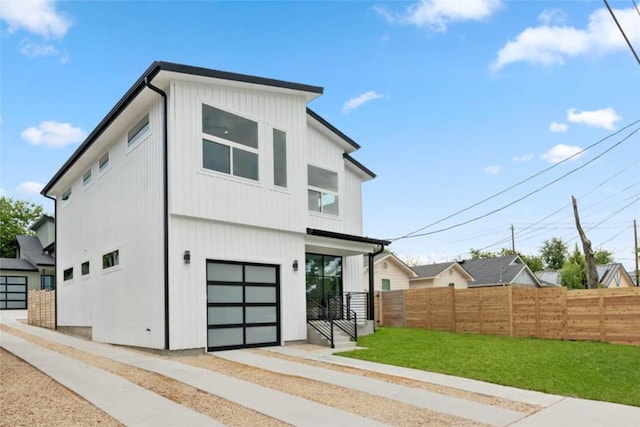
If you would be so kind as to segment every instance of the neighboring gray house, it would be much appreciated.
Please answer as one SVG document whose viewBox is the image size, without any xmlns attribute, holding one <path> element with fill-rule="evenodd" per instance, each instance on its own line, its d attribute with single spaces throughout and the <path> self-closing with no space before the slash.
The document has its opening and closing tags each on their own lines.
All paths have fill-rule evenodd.
<svg viewBox="0 0 640 427">
<path fill-rule="evenodd" d="M 16 236 L 17 246 L 16 258 L 0 258 L 0 309 L 27 309 L 27 290 L 55 289 L 55 261 L 52 253 L 54 244 L 53 240 L 54 218 L 45 215 L 35 222 L 30 228 L 37 236 L 28 236 L 24 235 Z"/>
<path fill-rule="evenodd" d="M 468 288 L 495 286 L 538 287 L 543 287 L 540 281 L 518 255 L 500 257 L 483 259 L 463 260 L 458 263 L 475 279 L 469 282 Z"/>
<path fill-rule="evenodd" d="M 609 264 L 596 266 L 600 286 L 608 288 L 620 288 L 637 286 L 622 264 L 618 263 L 613 263 Z M 536 275 L 543 286 L 560 286 L 560 270 L 554 270 L 537 272 Z"/>
</svg>

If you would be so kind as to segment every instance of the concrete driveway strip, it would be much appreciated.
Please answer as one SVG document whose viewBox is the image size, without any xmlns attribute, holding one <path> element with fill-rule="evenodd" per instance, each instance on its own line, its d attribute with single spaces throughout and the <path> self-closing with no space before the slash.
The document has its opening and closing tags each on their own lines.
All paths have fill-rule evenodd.
<svg viewBox="0 0 640 427">
<path fill-rule="evenodd" d="M 337 356 L 325 352 L 298 350 L 292 347 L 270 347 L 265 349 L 271 351 L 307 359 L 364 370 L 445 386 L 481 394 L 503 398 L 524 403 L 546 407 L 564 399 L 564 397 L 550 394 L 511 387 L 465 378 L 396 366 Z"/>
<path fill-rule="evenodd" d="M 58 382 L 81 396 L 119 421 L 126 425 L 141 427 L 172 426 L 224 426 L 210 418 L 149 391 L 118 376 L 44 348 L 30 342 L 6 333 L 0 333 L 0 346 L 24 360 Z"/>
<path fill-rule="evenodd" d="M 87 352 L 169 377 L 209 393 L 293 425 L 315 427 L 323 427 L 329 425 L 346 425 L 355 427 L 366 426 L 385 426 L 385 424 L 348 412 L 301 398 L 201 368 L 124 349 L 81 339 L 40 328 L 36 328 L 17 323 L 10 323 L 10 326 L 55 342 L 70 346 Z"/>
<path fill-rule="evenodd" d="M 561 401 L 520 421 L 513 424 L 514 427 L 533 427 L 546 426 L 569 427 L 575 426 L 586 427 L 630 427 L 640 425 L 640 408 L 604 402 L 572 398 L 566 398 Z"/>
<path fill-rule="evenodd" d="M 242 350 L 216 352 L 215 356 L 231 361 L 287 375 L 293 375 L 326 383 L 333 384 L 424 408 L 430 410 L 455 416 L 486 424 L 497 426 L 506 426 L 524 418 L 528 414 L 480 403 L 395 384 L 371 378 L 355 375 L 265 356 Z"/>
</svg>

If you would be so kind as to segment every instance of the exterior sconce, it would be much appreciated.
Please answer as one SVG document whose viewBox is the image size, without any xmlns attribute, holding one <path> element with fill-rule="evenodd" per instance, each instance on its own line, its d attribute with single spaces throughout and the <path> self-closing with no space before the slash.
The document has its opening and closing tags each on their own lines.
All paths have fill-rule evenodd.
<svg viewBox="0 0 640 427">
<path fill-rule="evenodd" d="M 184 252 L 183 259 L 185 264 L 190 264 L 191 257 L 190 256 L 190 252 L 189 250 L 185 250 Z"/>
<path fill-rule="evenodd" d="M 298 271 L 298 260 L 294 260 L 293 263 L 293 271 Z"/>
</svg>

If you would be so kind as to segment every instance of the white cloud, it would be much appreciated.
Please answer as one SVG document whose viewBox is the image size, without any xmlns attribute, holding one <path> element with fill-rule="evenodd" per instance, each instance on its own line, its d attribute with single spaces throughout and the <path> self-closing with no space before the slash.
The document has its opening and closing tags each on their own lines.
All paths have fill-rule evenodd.
<svg viewBox="0 0 640 427">
<path fill-rule="evenodd" d="M 80 142 L 85 138 L 86 134 L 80 127 L 74 127 L 68 123 L 63 123 L 52 121 L 44 121 L 37 127 L 31 127 L 25 130 L 21 133 L 21 137 L 29 143 L 33 145 L 40 145 L 57 148 L 71 144 Z"/>
<path fill-rule="evenodd" d="M 563 133 L 567 131 L 569 127 L 569 125 L 554 121 L 550 124 L 549 129 L 550 131 L 556 133 Z"/>
<path fill-rule="evenodd" d="M 516 156 L 512 159 L 516 162 L 527 162 L 532 160 L 534 156 L 532 155 L 534 154 L 529 154 L 521 156 Z"/>
<path fill-rule="evenodd" d="M 541 154 L 541 158 L 551 163 L 555 164 L 574 156 L 573 160 L 578 158 L 584 153 L 576 154 L 583 150 L 580 146 L 570 146 L 563 144 L 558 144 L 542 155 Z"/>
<path fill-rule="evenodd" d="M 565 14 L 561 10 L 553 8 L 555 9 L 545 9 L 538 17 L 539 21 L 546 25 L 563 23 L 566 19 Z"/>
<path fill-rule="evenodd" d="M 346 113 L 359 107 L 372 100 L 379 99 L 384 97 L 384 95 L 380 94 L 375 91 L 369 91 L 349 100 L 344 104 L 342 109 L 342 113 Z"/>
<path fill-rule="evenodd" d="M 452 22 L 467 21 L 471 20 L 476 21 L 482 20 L 493 14 L 501 5 L 501 0 L 468 0 L 462 1 L 440 0 L 421 0 L 406 7 L 403 13 L 399 13 L 390 11 L 383 7 L 379 6 L 373 7 L 376 12 L 390 23 L 396 23 L 408 25 L 414 25 L 418 27 L 427 27 L 435 31 L 443 32 L 447 30 L 447 25 Z"/>
<path fill-rule="evenodd" d="M 611 130 L 615 130 L 615 123 L 621 119 L 613 108 L 607 108 L 598 110 L 577 112 L 576 108 L 572 108 L 567 111 L 567 121 L 574 123 L 581 123 L 593 127 L 597 127 Z"/>
<path fill-rule="evenodd" d="M 568 57 L 573 57 L 581 55 L 602 55 L 619 50 L 627 50 L 628 46 L 612 18 L 606 9 L 598 9 L 591 14 L 586 28 L 582 29 L 564 25 L 553 25 L 549 22 L 537 27 L 531 27 L 526 29 L 515 38 L 507 42 L 499 51 L 496 58 L 491 67 L 494 71 L 502 68 L 509 64 L 519 62 L 526 62 L 545 66 L 562 65 Z M 640 43 L 640 26 L 637 22 L 638 18 L 637 11 L 633 8 L 613 10 L 615 14 L 626 33 L 632 44 Z"/>
<path fill-rule="evenodd" d="M 17 187 L 17 191 L 20 193 L 25 194 L 38 195 L 45 185 L 34 181 L 28 181 L 22 183 Z"/>
<path fill-rule="evenodd" d="M 43 57 L 47 56 L 60 57 L 61 63 L 66 63 L 68 60 L 68 55 L 64 52 L 60 52 L 57 48 L 52 45 L 48 44 L 39 44 L 31 42 L 29 39 L 23 39 L 20 44 L 20 49 L 23 54 L 31 58 Z"/>
<path fill-rule="evenodd" d="M 63 37 L 71 26 L 71 21 L 59 12 L 55 10 L 55 2 L 51 0 L 3 0 L 0 10 L 0 18 L 8 24 L 8 32 L 13 33 L 20 29 L 48 38 L 52 37 L 59 38 Z"/>
<path fill-rule="evenodd" d="M 485 173 L 494 175 L 499 173 L 501 168 L 499 165 L 491 165 L 484 168 Z"/>
</svg>

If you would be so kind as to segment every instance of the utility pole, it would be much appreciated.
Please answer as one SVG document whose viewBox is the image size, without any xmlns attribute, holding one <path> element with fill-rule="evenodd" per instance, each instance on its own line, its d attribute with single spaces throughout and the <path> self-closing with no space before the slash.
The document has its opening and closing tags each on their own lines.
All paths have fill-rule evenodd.
<svg viewBox="0 0 640 427">
<path fill-rule="evenodd" d="M 511 228 L 511 234 L 512 246 L 512 250 L 514 253 L 515 255 L 515 242 L 514 231 L 514 227 L 512 223 Z"/>
<path fill-rule="evenodd" d="M 587 289 L 593 289 L 597 288 L 599 279 L 595 263 L 594 254 L 591 245 L 591 241 L 586 236 L 581 226 L 577 206 L 577 199 L 572 195 L 572 202 L 576 224 L 582 243 L 587 266 Z"/>
<path fill-rule="evenodd" d="M 636 285 L 640 287 L 640 282 L 639 261 L 638 245 L 637 224 L 635 218 L 633 222 L 634 228 L 634 242 L 635 264 L 635 271 Z"/>
</svg>

